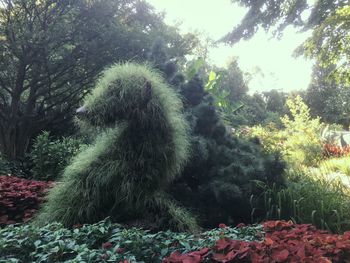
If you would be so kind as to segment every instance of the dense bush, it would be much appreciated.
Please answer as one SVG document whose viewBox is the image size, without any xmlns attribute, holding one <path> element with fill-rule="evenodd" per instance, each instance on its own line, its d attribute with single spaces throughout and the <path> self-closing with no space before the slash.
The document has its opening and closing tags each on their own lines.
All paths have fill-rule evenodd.
<svg viewBox="0 0 350 263">
<path fill-rule="evenodd" d="M 254 181 L 261 180 L 268 184 L 280 184 L 284 182 L 282 176 L 284 165 L 277 155 L 263 153 L 260 146 L 255 142 L 233 137 L 229 128 L 225 126 L 217 109 L 218 104 L 206 90 L 203 81 L 195 69 L 187 69 L 192 74 L 183 75 L 176 70 L 176 65 L 165 67 L 160 64 L 167 65 L 172 63 L 167 61 L 164 52 L 160 52 L 161 47 L 157 45 L 158 50 L 153 50 L 154 55 L 152 61 L 156 61 L 157 68 L 163 71 L 167 79 L 182 96 L 185 106 L 185 113 L 190 124 L 191 146 L 192 155 L 189 159 L 181 176 L 170 187 L 171 194 L 186 207 L 190 207 L 198 216 L 201 226 L 212 227 L 222 222 L 227 223 L 237 223 L 250 221 L 251 208 L 249 204 L 250 196 L 259 192 Z M 160 60 L 153 59 L 157 54 L 163 54 Z M 208 82 L 216 82 L 213 73 Z M 206 88 L 214 84 L 209 83 Z"/>
<path fill-rule="evenodd" d="M 11 174 L 11 166 L 9 162 L 2 156 L 0 154 L 0 175 L 6 175 Z"/>
<path fill-rule="evenodd" d="M 292 166 L 298 166 L 302 165 L 309 166 L 315 166 L 319 163 L 323 156 L 323 145 L 321 135 L 322 124 L 318 118 L 314 119 L 311 118 L 308 108 L 299 95 L 295 99 L 288 99 L 286 103 L 290 112 L 290 116 L 286 115 L 281 119 L 283 125 L 283 129 L 277 129 L 274 125 L 269 125 L 264 127 L 260 126 L 253 127 L 249 132 L 250 136 L 259 138 L 266 152 L 281 152 L 285 161 Z"/>
<path fill-rule="evenodd" d="M 0 226 L 17 223 L 27 222 L 37 211 L 39 207 L 42 202 L 46 192 L 53 184 L 46 182 L 42 182 L 22 179 L 12 176 L 0 176 Z"/>
<path fill-rule="evenodd" d="M 342 235 L 334 235 L 327 232 L 318 230 L 313 226 L 304 224 L 300 225 L 295 225 L 291 222 L 275 221 L 264 222 L 264 229 L 267 233 L 263 242 L 250 242 L 233 240 L 228 238 L 222 238 L 217 241 L 215 246 L 188 253 L 182 254 L 178 252 L 174 252 L 162 262 L 167 263 L 184 263 L 189 262 L 193 263 L 216 262 L 251 262 L 255 263 L 288 262 L 330 263 L 331 262 L 337 263 L 348 262 L 350 255 L 350 232 L 347 232 Z"/>
<path fill-rule="evenodd" d="M 175 198 L 186 206 L 191 208 L 199 215 L 199 219 L 204 226 L 211 227 L 221 222 L 232 223 L 249 222 L 251 209 L 249 204 L 250 196 L 259 192 L 254 181 L 259 180 L 269 184 L 275 183 L 280 184 L 284 183 L 282 177 L 284 166 L 278 155 L 262 153 L 260 146 L 255 142 L 242 139 L 232 136 L 231 132 L 222 122 L 214 104 L 213 98 L 205 91 L 203 82 L 197 75 L 194 78 L 177 86 L 178 90 L 182 93 L 186 107 L 185 110 L 191 126 L 191 137 L 192 155 L 181 176 L 171 187 L 171 192 Z"/>
<path fill-rule="evenodd" d="M 21 177 L 25 178 L 29 177 L 30 173 L 30 165 L 31 167 L 30 160 L 27 159 L 29 158 L 22 158 L 15 161 L 8 161 L 5 157 L 0 154 L 0 175 L 16 175 L 17 177 Z"/>
<path fill-rule="evenodd" d="M 0 263 L 19 262 L 23 263 L 36 262 L 92 262 L 127 262 L 134 263 L 138 262 L 155 263 L 160 263 L 164 257 L 169 256 L 174 250 L 184 253 L 203 248 L 213 246 L 218 239 L 223 236 L 233 239 L 250 241 L 259 239 L 262 235 L 262 226 L 242 228 L 230 228 L 228 227 L 215 229 L 195 235 L 187 233 L 176 233 L 168 231 L 164 232 L 152 233 L 146 230 L 134 228 L 126 229 L 119 225 L 113 224 L 108 220 L 105 220 L 96 224 L 90 225 L 77 226 L 73 229 L 65 229 L 61 224 L 53 223 L 40 228 L 30 225 L 26 225 L 15 227 L 11 226 L 0 230 Z"/>
<path fill-rule="evenodd" d="M 32 167 L 31 171 L 34 179 L 47 181 L 50 180 L 55 180 L 62 173 L 64 169 L 70 161 L 72 157 L 82 150 L 85 146 L 81 140 L 72 138 L 63 138 L 60 140 L 53 140 L 50 137 L 49 132 L 44 132 L 36 137 L 31 151 L 29 157 L 32 163 Z"/>
</svg>

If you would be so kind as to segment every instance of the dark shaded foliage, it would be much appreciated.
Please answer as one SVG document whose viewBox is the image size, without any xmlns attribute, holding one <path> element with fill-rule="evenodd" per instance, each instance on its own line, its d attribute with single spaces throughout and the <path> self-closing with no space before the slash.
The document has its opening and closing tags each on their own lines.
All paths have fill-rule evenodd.
<svg viewBox="0 0 350 263">
<path fill-rule="evenodd" d="M 205 91 L 203 82 L 198 75 L 187 81 L 184 76 L 180 77 L 181 73 L 175 73 L 173 78 L 169 80 L 182 95 L 185 106 L 185 113 L 191 127 L 191 148 L 192 155 L 181 176 L 172 185 L 170 191 L 175 198 L 187 207 L 192 208 L 199 216 L 203 226 L 215 226 L 222 222 L 229 223 L 249 222 L 251 209 L 249 204 L 250 196 L 259 192 L 253 180 L 259 180 L 269 183 L 281 184 L 284 165 L 277 156 L 266 155 L 262 153 L 259 144 L 234 137 L 228 127 L 224 125 L 214 104 L 213 98 Z M 174 81 L 174 79 L 181 79 L 181 81 Z"/>
</svg>

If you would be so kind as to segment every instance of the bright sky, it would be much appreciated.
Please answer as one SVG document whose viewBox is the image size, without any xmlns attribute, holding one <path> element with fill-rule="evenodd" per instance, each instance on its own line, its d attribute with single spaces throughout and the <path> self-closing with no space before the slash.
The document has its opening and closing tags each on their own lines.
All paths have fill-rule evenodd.
<svg viewBox="0 0 350 263">
<path fill-rule="evenodd" d="M 258 91 L 267 91 L 273 89 L 277 89 L 286 91 L 306 89 L 309 83 L 312 69 L 312 61 L 300 57 L 296 58 L 292 57 L 293 50 L 306 39 L 307 34 L 298 33 L 292 28 L 288 28 L 281 40 L 275 39 L 261 30 L 250 41 L 242 41 L 232 47 L 222 45 L 218 48 L 210 50 L 210 60 L 219 66 L 225 66 L 231 57 L 238 57 L 241 69 L 246 72 L 252 72 L 258 67 L 262 70 L 263 74 L 255 74 L 254 78 L 249 85 L 251 92 Z M 232 30 L 235 25 L 239 23 L 243 16 L 245 15 L 246 9 L 231 3 L 229 0 L 146 0 L 150 3 L 159 11 L 165 11 L 166 15 L 166 23 L 171 24 L 181 21 L 180 31 L 184 33 L 196 30 L 203 32 L 212 38 L 216 40 Z"/>
</svg>

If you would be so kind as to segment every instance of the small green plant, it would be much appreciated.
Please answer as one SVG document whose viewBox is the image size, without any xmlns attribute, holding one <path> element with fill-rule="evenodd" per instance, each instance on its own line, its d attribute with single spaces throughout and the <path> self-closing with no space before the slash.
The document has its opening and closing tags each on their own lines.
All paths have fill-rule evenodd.
<svg viewBox="0 0 350 263">
<path fill-rule="evenodd" d="M 31 170 L 33 178 L 39 180 L 45 180 L 45 181 L 57 179 L 69 162 L 70 162 L 71 158 L 81 151 L 85 146 L 81 140 L 72 138 L 63 138 L 60 140 L 51 140 L 49 132 L 42 132 L 35 140 L 31 151 L 29 155 L 33 166 Z"/>
</svg>

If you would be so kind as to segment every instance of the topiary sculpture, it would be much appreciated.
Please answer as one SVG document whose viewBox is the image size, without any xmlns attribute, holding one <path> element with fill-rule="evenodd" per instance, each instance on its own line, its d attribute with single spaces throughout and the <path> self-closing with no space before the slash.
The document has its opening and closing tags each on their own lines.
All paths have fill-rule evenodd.
<svg viewBox="0 0 350 263">
<path fill-rule="evenodd" d="M 66 169 L 61 180 L 50 193 L 46 204 L 36 219 L 38 224 L 54 221 L 60 222 L 67 226 L 79 223 L 93 223 L 110 216 L 115 222 L 129 222 L 141 219 L 143 226 L 151 223 L 177 229 L 187 229 L 194 230 L 196 223 L 187 211 L 179 207 L 167 196 L 163 190 L 181 171 L 188 156 L 189 142 L 187 131 L 187 124 L 181 113 L 181 101 L 173 90 L 167 86 L 159 75 L 146 66 L 129 63 L 122 65 L 116 65 L 105 71 L 93 92 L 85 99 L 84 106 L 77 111 L 83 127 L 91 126 L 99 131 L 94 144 L 76 156 Z"/>
</svg>

